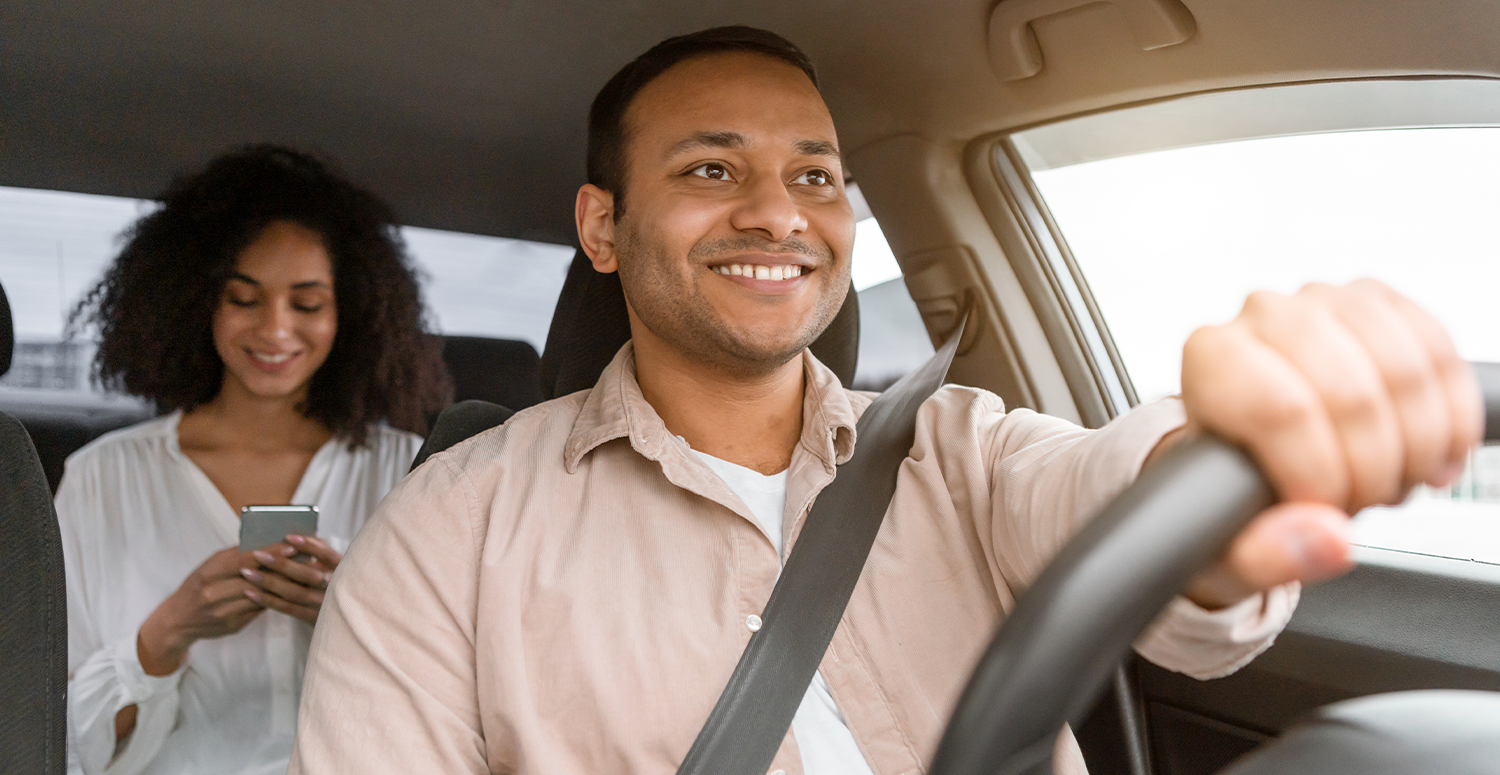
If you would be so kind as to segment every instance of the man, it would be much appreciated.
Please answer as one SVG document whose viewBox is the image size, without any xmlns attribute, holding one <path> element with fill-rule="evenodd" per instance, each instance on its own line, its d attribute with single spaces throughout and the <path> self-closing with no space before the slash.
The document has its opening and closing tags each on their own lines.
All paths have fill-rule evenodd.
<svg viewBox="0 0 1500 775">
<path fill-rule="evenodd" d="M 620 273 L 633 335 L 593 389 L 540 405 L 432 460 L 391 494 L 349 552 L 324 608 L 308 669 L 293 773 L 672 773 L 682 760 L 748 641 L 813 500 L 854 449 L 854 423 L 871 399 L 845 390 L 805 349 L 832 319 L 846 292 L 854 227 L 834 127 L 804 54 L 771 33 L 729 27 L 667 41 L 629 65 L 605 86 L 591 110 L 589 176 L 575 206 L 579 237 L 597 271 Z M 1096 433 L 1024 410 L 1009 412 L 988 392 L 947 386 L 924 404 L 894 498 L 855 593 L 771 769 L 788 773 L 896 773 L 924 768 L 965 678 L 997 621 L 1070 534 L 1186 427 L 1206 427 L 1246 446 L 1289 502 L 1263 513 L 1136 645 L 1154 662 L 1204 678 L 1229 673 L 1264 649 L 1290 616 L 1300 582 L 1324 578 L 1346 567 L 1346 515 L 1366 504 L 1397 501 L 1413 484 L 1451 479 L 1479 434 L 1478 391 L 1439 326 L 1388 289 L 1368 282 L 1343 289 L 1312 287 L 1292 298 L 1256 295 L 1232 324 L 1195 333 L 1184 354 L 1184 397 L 1140 408 Z M 1083 772 L 1081 755 L 1068 734 L 1058 738 L 1057 771 Z"/>
</svg>

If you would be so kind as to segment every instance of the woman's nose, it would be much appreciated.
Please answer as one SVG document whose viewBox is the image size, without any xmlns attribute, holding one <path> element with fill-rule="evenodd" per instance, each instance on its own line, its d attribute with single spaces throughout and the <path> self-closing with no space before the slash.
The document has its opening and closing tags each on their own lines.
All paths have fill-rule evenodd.
<svg viewBox="0 0 1500 775">
<path fill-rule="evenodd" d="M 271 341 L 278 341 L 291 338 L 293 321 L 292 312 L 288 304 L 273 303 L 262 306 L 263 312 L 260 319 L 257 333 Z"/>
</svg>

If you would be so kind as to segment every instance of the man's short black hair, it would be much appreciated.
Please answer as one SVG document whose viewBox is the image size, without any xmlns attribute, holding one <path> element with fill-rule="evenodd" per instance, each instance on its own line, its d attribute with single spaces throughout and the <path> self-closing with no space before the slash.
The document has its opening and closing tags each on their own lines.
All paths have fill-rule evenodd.
<svg viewBox="0 0 1500 775">
<path fill-rule="evenodd" d="M 673 66 L 689 59 L 722 52 L 745 52 L 758 54 L 781 60 L 802 70 L 817 88 L 818 80 L 811 60 L 799 47 L 774 32 L 741 25 L 713 28 L 668 39 L 654 46 L 618 71 L 599 92 L 592 104 L 589 116 L 587 150 L 587 181 L 615 195 L 615 218 L 622 214 L 626 162 L 625 147 L 627 140 L 624 122 L 626 112 L 636 95 L 648 84 Z"/>
</svg>

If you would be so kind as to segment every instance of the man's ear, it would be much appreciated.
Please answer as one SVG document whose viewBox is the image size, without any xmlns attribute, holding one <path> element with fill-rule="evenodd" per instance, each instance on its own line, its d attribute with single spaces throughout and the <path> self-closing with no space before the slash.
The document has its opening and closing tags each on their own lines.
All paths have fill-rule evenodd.
<svg viewBox="0 0 1500 775">
<path fill-rule="evenodd" d="M 601 273 L 611 273 L 617 271 L 618 263 L 614 239 L 614 194 L 592 184 L 586 184 L 578 190 L 575 206 L 575 219 L 580 245 L 588 256 L 595 270 Z"/>
</svg>

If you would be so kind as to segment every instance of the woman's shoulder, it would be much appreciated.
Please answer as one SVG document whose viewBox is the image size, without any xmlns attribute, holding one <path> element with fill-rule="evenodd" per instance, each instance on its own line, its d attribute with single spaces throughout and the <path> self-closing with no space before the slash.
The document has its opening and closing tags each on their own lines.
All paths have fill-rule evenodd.
<svg viewBox="0 0 1500 775">
<path fill-rule="evenodd" d="M 153 448 L 165 449 L 165 445 L 169 443 L 177 425 L 178 413 L 172 413 L 108 432 L 86 444 L 67 457 L 65 465 L 69 467 L 110 460 L 125 456 L 138 460 L 141 454 Z"/>
</svg>

